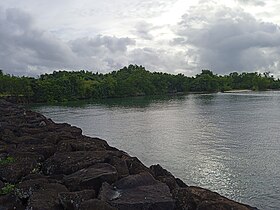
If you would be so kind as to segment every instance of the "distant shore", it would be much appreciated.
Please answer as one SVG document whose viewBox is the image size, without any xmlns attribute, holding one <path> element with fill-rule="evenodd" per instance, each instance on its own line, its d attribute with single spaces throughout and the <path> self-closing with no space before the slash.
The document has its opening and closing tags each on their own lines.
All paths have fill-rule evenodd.
<svg viewBox="0 0 280 210">
<path fill-rule="evenodd" d="M 254 90 L 247 89 L 243 89 L 241 90 L 230 90 L 222 92 L 224 93 L 242 93 L 247 92 L 251 92 Z"/>
</svg>

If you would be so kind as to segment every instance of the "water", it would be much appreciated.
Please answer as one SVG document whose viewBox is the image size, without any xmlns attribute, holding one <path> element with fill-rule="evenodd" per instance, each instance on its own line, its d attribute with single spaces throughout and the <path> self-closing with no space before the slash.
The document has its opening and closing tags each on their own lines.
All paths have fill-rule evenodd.
<svg viewBox="0 0 280 210">
<path fill-rule="evenodd" d="M 195 185 L 208 188 L 232 199 L 252 205 L 264 210 L 280 209 L 280 92 L 260 92 L 194 95 L 189 95 L 178 97 L 152 98 L 136 98 L 103 100 L 92 103 L 83 103 L 65 104 L 58 106 L 40 106 L 32 108 L 59 122 L 67 122 L 82 128 L 85 135 L 106 139 L 110 145 L 126 151 L 132 156 L 136 156 L 147 165 L 160 163 L 164 167 L 183 180 L 189 185 Z"/>
</svg>

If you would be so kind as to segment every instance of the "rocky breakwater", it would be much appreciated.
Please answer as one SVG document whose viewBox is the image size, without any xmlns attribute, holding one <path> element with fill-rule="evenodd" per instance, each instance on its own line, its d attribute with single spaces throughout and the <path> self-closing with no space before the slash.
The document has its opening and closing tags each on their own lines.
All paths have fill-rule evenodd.
<svg viewBox="0 0 280 210">
<path fill-rule="evenodd" d="M 126 153 L 108 145 L 106 141 L 97 138 L 93 138 L 82 135 L 81 129 L 67 124 L 58 124 L 38 113 L 26 110 L 22 107 L 0 100 L 0 210 L 18 209 L 39 210 L 57 210 L 61 209 L 80 210 L 169 210 L 175 209 L 202 210 L 249 210 L 256 209 L 249 206 L 235 202 L 208 190 L 203 188 L 188 186 L 159 165 L 154 165 L 148 168 L 135 157 L 131 157 Z"/>
</svg>

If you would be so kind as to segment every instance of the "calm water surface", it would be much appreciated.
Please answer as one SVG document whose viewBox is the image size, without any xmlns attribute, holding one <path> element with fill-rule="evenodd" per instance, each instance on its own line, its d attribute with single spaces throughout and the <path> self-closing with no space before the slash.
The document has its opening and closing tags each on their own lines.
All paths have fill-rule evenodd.
<svg viewBox="0 0 280 210">
<path fill-rule="evenodd" d="M 67 122 L 82 128 L 85 135 L 106 139 L 110 145 L 126 151 L 132 156 L 136 156 L 147 165 L 160 163 L 164 167 L 183 180 L 189 185 L 196 185 L 214 190 L 228 197 L 266 210 L 275 209 L 280 209 L 280 92 L 251 92 L 249 93 L 190 95 L 180 97 L 112 99 L 89 103 L 83 103 L 65 104 L 57 106 L 40 106 L 32 108 L 59 122 Z"/>
</svg>

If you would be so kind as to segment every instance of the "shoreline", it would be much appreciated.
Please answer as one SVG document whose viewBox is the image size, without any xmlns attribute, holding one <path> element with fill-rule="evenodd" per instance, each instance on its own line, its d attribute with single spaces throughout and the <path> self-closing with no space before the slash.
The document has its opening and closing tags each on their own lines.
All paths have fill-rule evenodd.
<svg viewBox="0 0 280 210">
<path fill-rule="evenodd" d="M 244 89 L 240 90 L 232 90 L 222 92 L 224 93 L 238 93 L 251 92 L 258 92 L 260 91 L 255 91 L 248 89 Z M 266 91 L 268 91 L 267 89 Z"/>
<path fill-rule="evenodd" d="M 140 209 L 155 210 L 181 210 L 185 209 L 192 210 L 217 209 L 256 210 L 256 208 L 233 201 L 209 190 L 193 186 L 189 186 L 159 165 L 146 166 L 136 157 L 131 157 L 125 152 L 111 146 L 104 140 L 97 138 L 82 135 L 82 129 L 63 123 L 56 123 L 39 113 L 28 110 L 21 106 L 0 100 L 0 189 L 0 209 L 43 209 L 50 210 L 75 209 L 88 210 L 93 209 L 116 210 Z"/>
<path fill-rule="evenodd" d="M 149 97 L 173 97 L 178 96 L 178 97 L 187 95 L 192 94 L 196 95 L 203 94 L 224 93 L 240 93 L 253 92 L 280 91 L 280 89 L 270 89 L 258 91 L 248 89 L 236 90 L 232 89 L 234 90 L 220 91 L 210 92 L 206 91 L 196 92 L 195 91 L 191 92 L 185 92 L 171 93 L 159 95 L 152 95 L 130 96 L 116 97 L 96 98 L 88 98 L 72 100 L 63 101 L 35 102 L 31 99 L 33 97 L 21 96 L 11 96 L 13 95 L 0 96 L 0 100 L 5 100 L 12 103 L 21 104 L 56 104 L 74 102 L 79 102 L 96 101 L 110 99 L 121 99 L 128 98 Z"/>
</svg>

